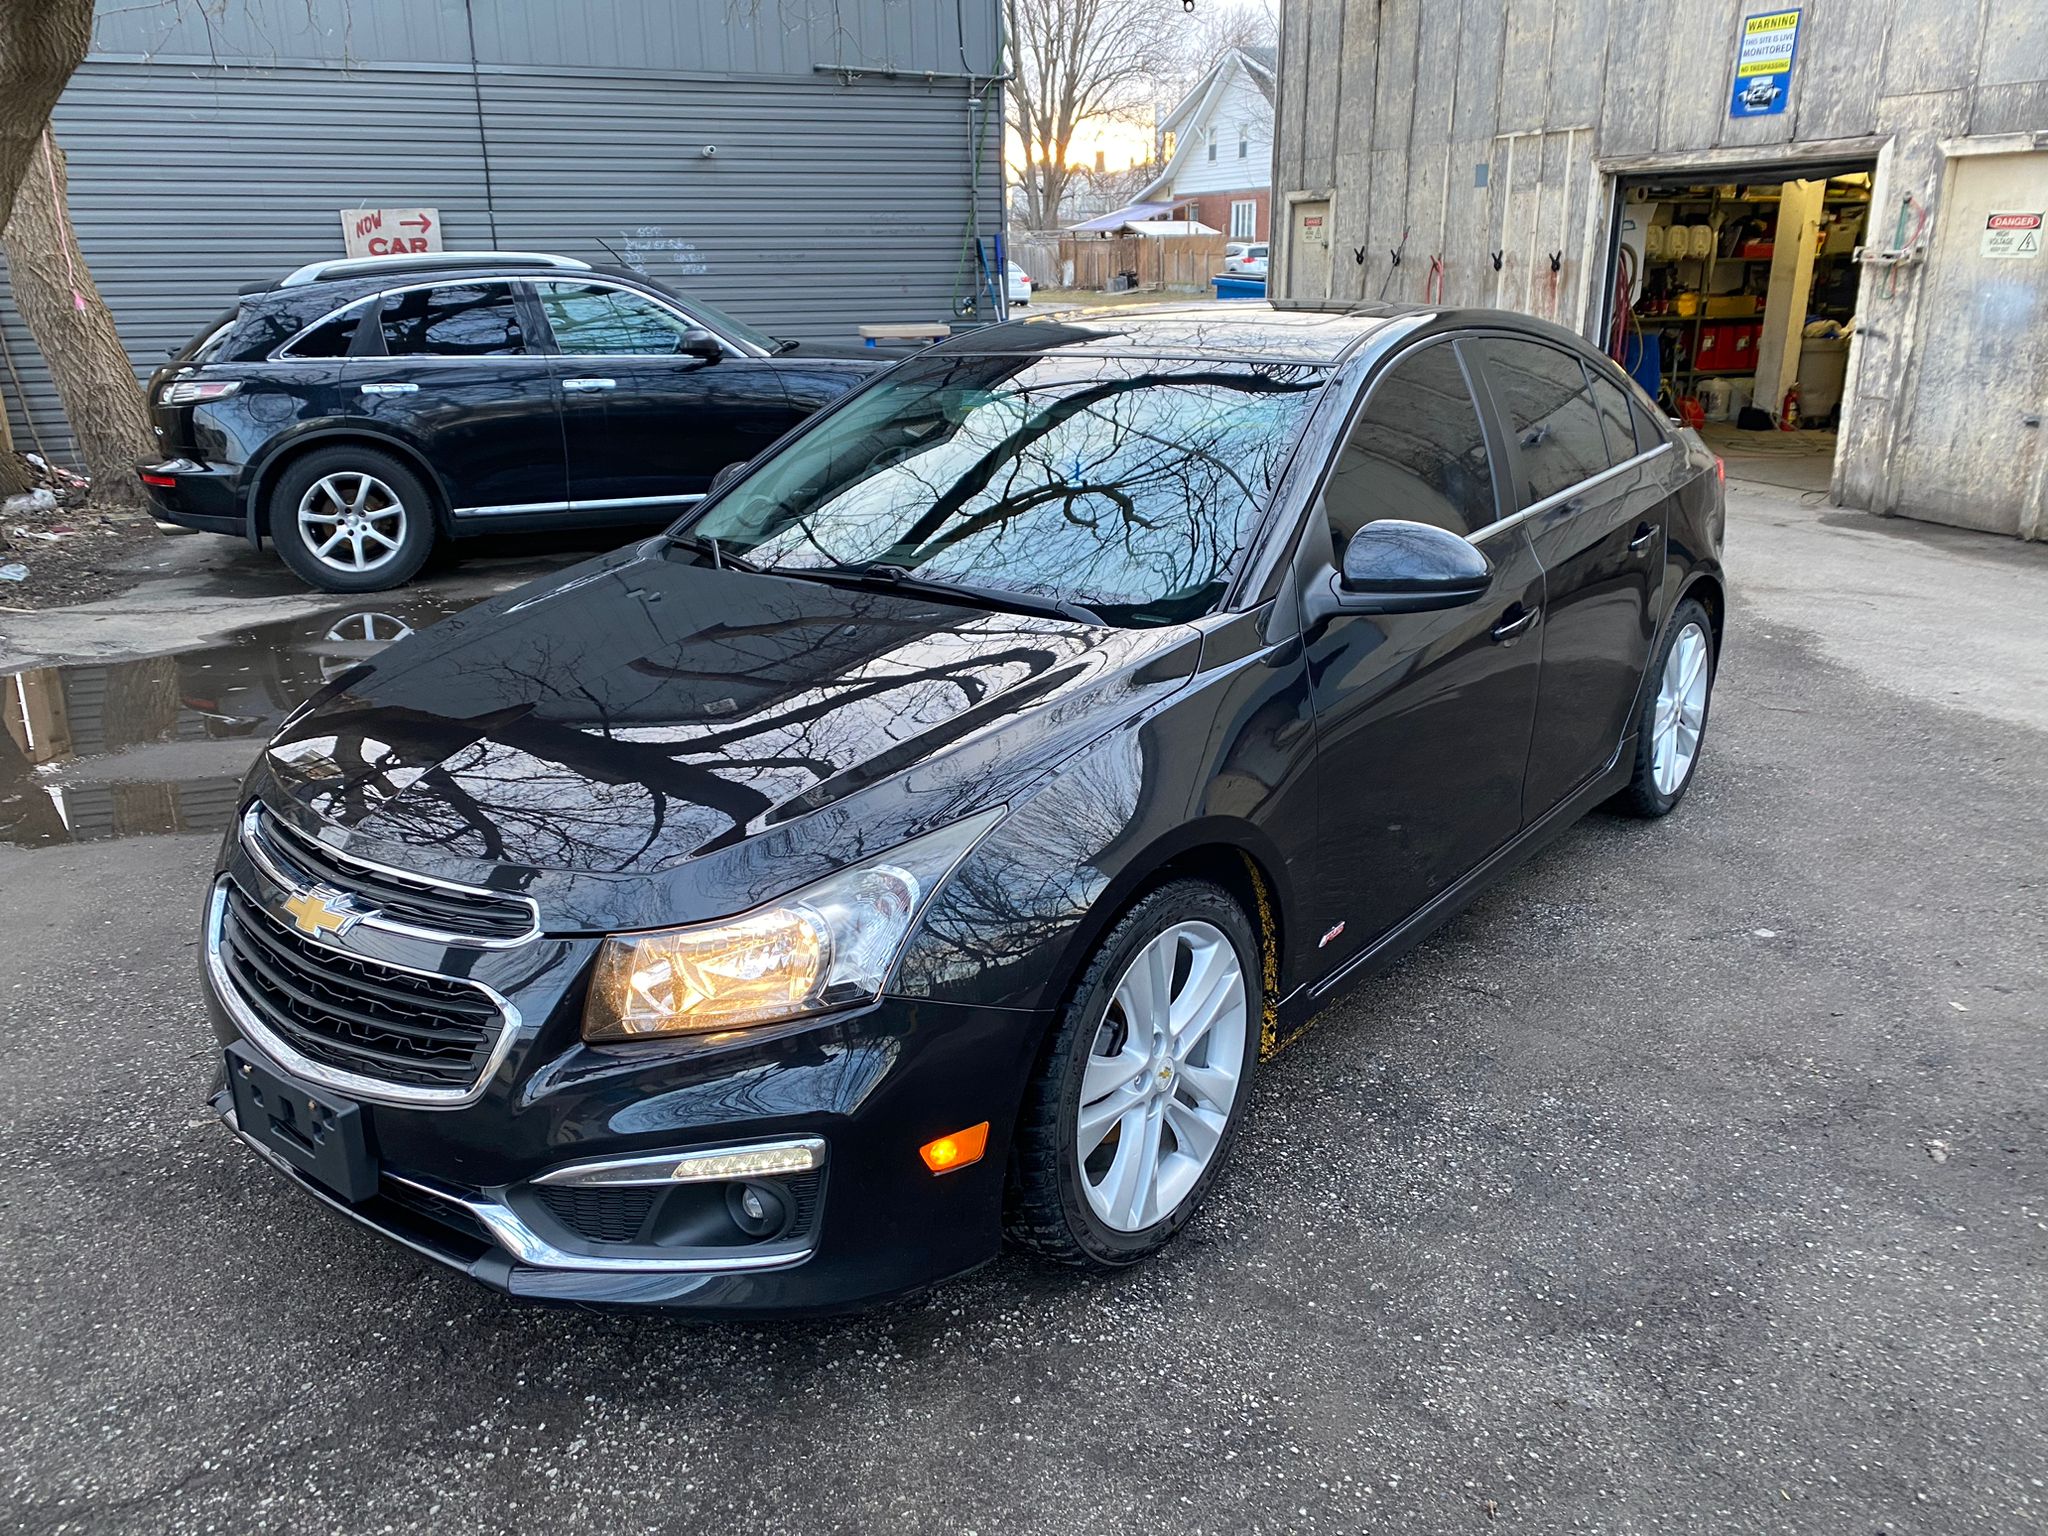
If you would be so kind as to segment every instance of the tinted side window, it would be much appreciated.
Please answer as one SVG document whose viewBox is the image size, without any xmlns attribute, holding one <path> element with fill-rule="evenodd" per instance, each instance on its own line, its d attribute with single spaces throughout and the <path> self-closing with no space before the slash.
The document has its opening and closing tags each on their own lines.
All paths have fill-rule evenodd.
<svg viewBox="0 0 2048 1536">
<path fill-rule="evenodd" d="M 1342 551 L 1359 528 L 1378 519 L 1399 519 L 1427 523 L 1464 536 L 1496 521 L 1493 480 L 1479 417 L 1451 344 L 1437 342 L 1399 361 L 1377 386 L 1337 460 L 1325 492 L 1335 559 L 1341 560 Z"/>
<path fill-rule="evenodd" d="M 417 289 L 387 296 L 382 302 L 381 323 L 386 352 L 393 356 L 493 356 L 518 354 L 525 344 L 512 288 L 504 284 L 473 284 Z"/>
<path fill-rule="evenodd" d="M 685 320 L 640 295 L 621 290 L 581 284 L 552 283 L 540 285 L 539 294 L 559 351 L 573 355 L 674 355 L 683 334 L 691 328 Z"/>
<path fill-rule="evenodd" d="M 1635 436 L 1639 451 L 1648 451 L 1668 441 L 1669 437 L 1661 416 L 1646 399 L 1640 390 L 1632 388 L 1628 393 L 1633 411 Z"/>
<path fill-rule="evenodd" d="M 325 323 L 302 337 L 288 348 L 286 355 L 301 358 L 340 358 L 350 355 L 358 325 L 365 311 L 359 308 Z"/>
<path fill-rule="evenodd" d="M 1637 444 L 1628 395 L 1623 388 L 1599 368 L 1588 366 L 1586 370 L 1607 441 L 1610 463 L 1618 464 L 1634 456 L 1640 450 Z"/>
<path fill-rule="evenodd" d="M 1526 506 L 1553 495 L 1610 467 L 1601 423 L 1587 388 L 1584 372 L 1576 355 L 1541 343 L 1490 336 L 1474 343 L 1484 360 L 1489 384 L 1518 450 L 1520 482 L 1517 488 L 1520 505 Z"/>
</svg>

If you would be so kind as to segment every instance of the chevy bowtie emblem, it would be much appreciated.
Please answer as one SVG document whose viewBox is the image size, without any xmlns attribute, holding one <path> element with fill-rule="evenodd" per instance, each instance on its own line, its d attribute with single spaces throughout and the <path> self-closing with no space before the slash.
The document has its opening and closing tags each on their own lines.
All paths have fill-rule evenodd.
<svg viewBox="0 0 2048 1536">
<path fill-rule="evenodd" d="M 314 937 L 330 934 L 341 937 L 365 915 L 356 909 L 348 896 L 331 888 L 316 886 L 296 894 L 283 905 L 299 931 Z"/>
</svg>

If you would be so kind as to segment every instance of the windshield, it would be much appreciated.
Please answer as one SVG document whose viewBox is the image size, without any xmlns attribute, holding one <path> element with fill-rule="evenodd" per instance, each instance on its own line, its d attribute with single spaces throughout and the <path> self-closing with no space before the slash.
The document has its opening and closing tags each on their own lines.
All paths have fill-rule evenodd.
<svg viewBox="0 0 2048 1536">
<path fill-rule="evenodd" d="M 1207 612 L 1220 597 L 1258 523 L 1323 370 L 1314 366 L 1060 357 L 970 356 L 906 360 L 752 472 L 688 527 L 760 567 L 793 571 L 884 566 L 932 580 L 1083 605 L 1113 623 L 1137 626 L 1183 622 Z"/>
</svg>

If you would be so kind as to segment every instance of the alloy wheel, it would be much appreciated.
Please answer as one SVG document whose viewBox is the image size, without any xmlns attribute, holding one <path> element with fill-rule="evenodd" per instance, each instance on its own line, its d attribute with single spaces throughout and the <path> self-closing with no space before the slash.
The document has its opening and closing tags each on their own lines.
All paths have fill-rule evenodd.
<svg viewBox="0 0 2048 1536">
<path fill-rule="evenodd" d="M 322 565 L 353 575 L 375 570 L 395 557 L 406 537 L 409 516 L 402 500 L 386 482 L 366 472 L 342 471 L 323 476 L 304 492 L 297 511 L 298 529 L 307 549 Z"/>
<path fill-rule="evenodd" d="M 1193 920 L 1176 925 L 1147 942 L 1120 978 L 1099 1026 L 1083 1074 L 1075 1142 L 1083 1191 L 1094 1214 L 1112 1230 L 1140 1232 L 1171 1215 L 1198 1183 L 1221 1143 L 1242 1080 L 1248 1029 L 1247 987 L 1234 946 L 1220 928 Z"/>
<path fill-rule="evenodd" d="M 1671 796 L 1683 785 L 1697 755 L 1704 724 L 1709 685 L 1708 662 L 1710 647 L 1706 634 L 1698 623 L 1688 623 L 1680 632 L 1668 655 L 1659 684 L 1652 738 L 1651 767 L 1654 786 L 1660 795 Z"/>
</svg>

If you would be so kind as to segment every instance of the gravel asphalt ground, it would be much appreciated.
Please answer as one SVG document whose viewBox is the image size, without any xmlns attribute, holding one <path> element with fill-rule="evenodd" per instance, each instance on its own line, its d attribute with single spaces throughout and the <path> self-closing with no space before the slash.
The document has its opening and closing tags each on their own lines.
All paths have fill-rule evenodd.
<svg viewBox="0 0 2048 1536">
<path fill-rule="evenodd" d="M 737 1326 L 511 1304 L 317 1209 L 234 1146 L 200 1104 L 213 1063 L 191 948 L 213 836 L 176 834 L 0 849 L 0 1315 L 9 1336 L 0 1387 L 0 1530 L 28 1532 L 1480 1532 L 2018 1532 L 2048 1529 L 2048 893 L 2048 550 L 1826 510 L 1782 491 L 1731 486 L 1732 629 L 1700 779 L 1679 815 L 1653 825 L 1593 816 L 1393 972 L 1359 987 L 1262 1076 L 1248 1132 L 1210 1207 L 1156 1264 L 1104 1281 L 1010 1259 L 902 1306 L 849 1320 Z"/>
</svg>

